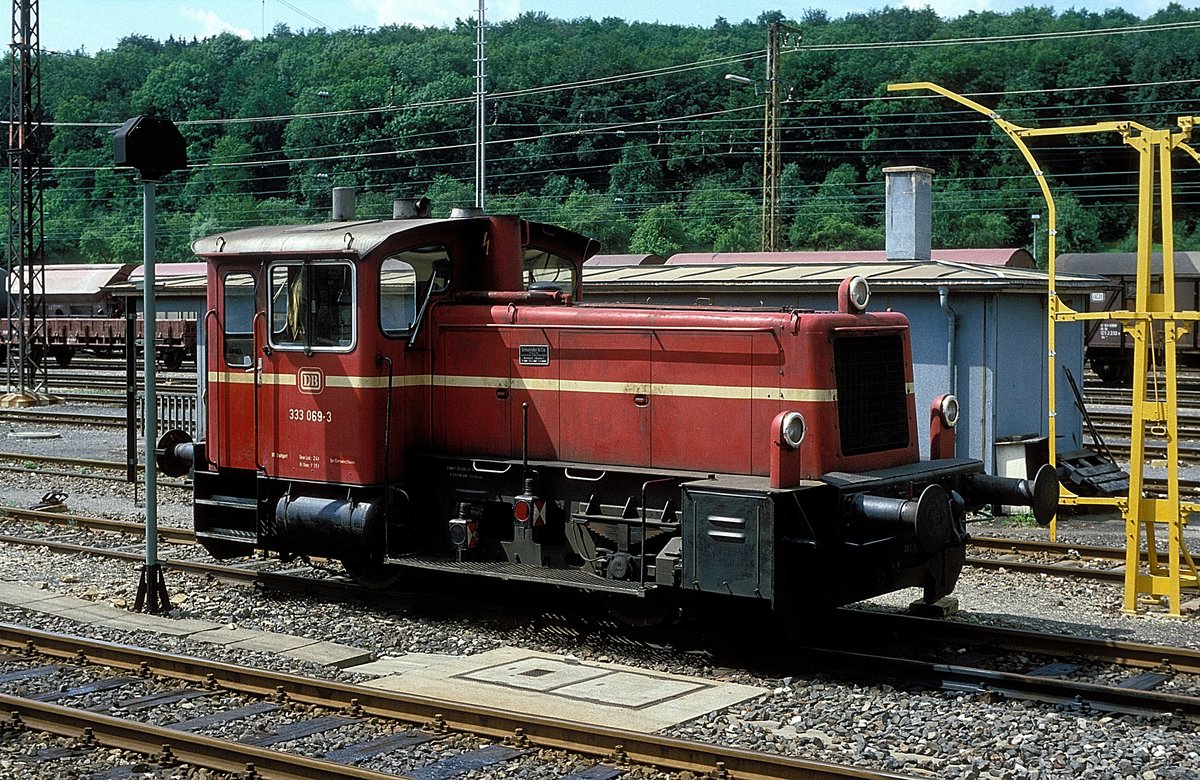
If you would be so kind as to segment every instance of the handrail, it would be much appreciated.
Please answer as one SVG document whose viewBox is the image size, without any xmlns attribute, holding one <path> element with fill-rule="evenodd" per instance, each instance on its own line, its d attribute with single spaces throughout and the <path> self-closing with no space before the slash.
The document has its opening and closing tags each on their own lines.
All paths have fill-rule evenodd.
<svg viewBox="0 0 1200 780">
<path fill-rule="evenodd" d="M 205 348 L 207 353 L 223 351 L 223 343 L 219 348 L 217 340 L 209 338 L 209 324 L 210 316 L 215 323 L 217 316 L 217 311 L 215 307 L 210 309 L 204 314 L 202 327 L 205 335 Z M 213 382 L 215 399 L 214 403 L 219 412 L 220 406 L 220 381 Z M 204 466 L 208 466 L 213 462 L 209 459 L 208 447 L 200 448 L 204 453 Z M 206 393 L 209 389 L 210 384 L 206 375 L 203 379 Z M 208 431 L 208 420 L 206 419 L 204 426 L 210 439 L 213 431 Z M 210 355 L 206 353 L 205 358 L 206 374 Z M 207 418 L 208 407 L 206 402 L 203 409 Z M 214 426 L 214 431 L 220 431 L 220 426 Z"/>
<path fill-rule="evenodd" d="M 256 470 L 267 476 L 267 471 L 260 461 L 260 452 L 259 445 L 260 435 L 259 406 L 260 402 L 259 391 L 261 385 L 262 363 L 262 355 L 266 351 L 260 347 L 259 336 L 259 324 L 261 320 L 264 324 L 263 328 L 264 342 L 265 344 L 265 327 L 266 317 L 264 311 L 256 311 L 252 321 L 253 342 L 252 347 L 252 362 L 251 366 L 254 378 L 252 395 L 253 421 L 254 459 Z"/>
</svg>

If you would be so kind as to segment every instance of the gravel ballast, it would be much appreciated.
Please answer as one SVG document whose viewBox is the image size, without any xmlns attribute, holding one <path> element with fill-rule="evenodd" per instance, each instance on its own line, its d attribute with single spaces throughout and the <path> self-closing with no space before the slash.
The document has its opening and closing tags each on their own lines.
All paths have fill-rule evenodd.
<svg viewBox="0 0 1200 780">
<path fill-rule="evenodd" d="M 606 660 L 663 671 L 760 685 L 771 690 L 768 695 L 672 729 L 676 736 L 824 761 L 848 763 L 920 777 L 995 779 L 1080 777 L 1146 780 L 1200 778 L 1200 739 L 1195 725 L 1169 717 L 1116 716 L 1011 701 L 987 702 L 966 694 L 851 683 L 811 674 L 765 680 L 743 671 L 714 668 L 697 654 L 639 653 L 636 649 L 520 624 L 485 625 L 374 605 L 332 602 L 167 573 L 175 617 L 193 617 L 239 627 L 299 635 L 363 647 L 382 657 L 412 652 L 469 655 L 508 644 L 592 661 Z M 1182 619 L 1168 618 L 1161 609 L 1130 616 L 1120 613 L 1122 589 L 1117 585 L 999 571 L 965 570 L 956 592 L 961 611 L 952 618 L 1024 629 L 1200 648 L 1196 612 L 1190 609 Z M 8 545 L 0 548 L 0 578 L 121 607 L 131 605 L 137 582 L 137 570 L 127 564 L 78 556 L 62 557 Z M 13 607 L 0 607 L 0 620 L 257 666 L 355 681 L 353 670 L 341 672 L 277 656 L 81 624 Z M 0 472 L 0 504 L 30 506 L 50 489 L 65 491 L 70 512 L 141 520 L 132 486 L 104 481 Z M 117 431 L 70 431 L 60 440 L 7 438 L 2 449 L 123 460 L 123 435 Z M 1058 538 L 1081 544 L 1120 544 L 1123 522 L 1093 517 L 1062 519 Z M 161 524 L 190 526 L 190 496 L 186 491 L 160 487 L 158 514 Z M 993 519 L 971 525 L 974 534 L 1046 538 L 1046 531 Z M 872 600 L 872 608 L 902 609 L 921 594 L 909 590 Z M 28 739 L 0 739 L 0 760 L 26 753 Z M 70 777 L 59 768 L 29 777 Z M 1200 548 L 1193 533 L 1191 549 Z"/>
</svg>

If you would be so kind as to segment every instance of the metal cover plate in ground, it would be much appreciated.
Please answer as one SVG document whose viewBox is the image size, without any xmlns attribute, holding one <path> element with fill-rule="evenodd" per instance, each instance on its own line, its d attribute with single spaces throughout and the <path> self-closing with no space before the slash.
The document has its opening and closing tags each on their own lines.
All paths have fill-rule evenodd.
<svg viewBox="0 0 1200 780">
<path fill-rule="evenodd" d="M 513 663 L 487 668 L 461 675 L 461 678 L 483 681 L 505 686 L 553 693 L 563 697 L 633 708 L 642 708 L 698 690 L 704 683 L 666 678 L 582 665 L 551 658 L 530 657 Z"/>
<path fill-rule="evenodd" d="M 368 686 L 469 704 L 479 704 L 536 715 L 565 718 L 584 723 L 646 731 L 665 728 L 763 694 L 766 689 L 654 672 L 606 663 L 583 662 L 517 648 L 500 648 L 474 656 L 422 656 L 423 665 L 367 682 Z"/>
</svg>

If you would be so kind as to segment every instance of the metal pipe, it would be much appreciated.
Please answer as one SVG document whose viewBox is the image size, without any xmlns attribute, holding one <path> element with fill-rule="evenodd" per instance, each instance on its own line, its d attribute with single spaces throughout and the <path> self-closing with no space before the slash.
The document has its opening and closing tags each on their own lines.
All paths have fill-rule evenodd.
<svg viewBox="0 0 1200 780">
<path fill-rule="evenodd" d="M 640 525 L 640 536 L 638 552 L 639 570 L 639 587 L 644 589 L 646 582 L 645 572 L 647 561 L 646 547 L 648 522 L 646 513 L 647 495 L 648 488 L 652 485 L 677 482 L 676 477 L 650 480 L 643 483 L 641 488 Z"/>
<path fill-rule="evenodd" d="M 958 396 L 956 384 L 957 374 L 956 340 L 957 316 L 955 311 L 949 304 L 950 295 L 948 286 L 943 285 L 938 287 L 939 305 L 947 317 L 948 339 L 948 356 L 949 392 Z"/>
<path fill-rule="evenodd" d="M 390 516 L 390 459 L 393 385 L 394 379 L 394 363 L 388 355 L 378 354 L 376 360 L 377 364 L 386 362 L 388 368 L 387 385 L 387 392 L 385 404 L 385 419 L 383 461 L 384 520 L 385 558 L 387 549 L 386 542 L 387 536 L 386 529 Z"/>
</svg>

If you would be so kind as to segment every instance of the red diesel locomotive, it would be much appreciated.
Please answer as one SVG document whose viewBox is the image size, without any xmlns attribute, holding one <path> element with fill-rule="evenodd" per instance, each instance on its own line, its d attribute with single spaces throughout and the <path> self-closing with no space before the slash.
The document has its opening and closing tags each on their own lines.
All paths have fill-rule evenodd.
<svg viewBox="0 0 1200 780">
<path fill-rule="evenodd" d="M 159 463 L 167 473 L 193 472 L 196 537 L 218 558 L 265 550 L 340 559 L 357 579 L 384 583 L 399 572 L 438 572 L 538 582 L 672 604 L 706 594 L 763 601 L 780 611 L 813 604 L 840 604 L 914 585 L 931 601 L 951 592 L 964 561 L 965 507 L 983 503 L 1028 504 L 1047 523 L 1057 504 L 1057 482 L 1049 466 L 1032 481 L 985 476 L 978 461 L 952 457 L 957 402 L 947 395 L 931 410 L 935 459 L 920 458 L 907 318 L 896 312 L 867 312 L 867 283 L 858 277 L 843 282 L 837 312 L 584 304 L 581 300 L 582 262 L 597 250 L 594 242 L 568 231 L 503 215 L 356 221 L 239 230 L 199 240 L 193 250 L 208 263 L 208 310 L 202 322 L 205 434 L 194 445 L 172 431 L 159 446 Z"/>
</svg>

